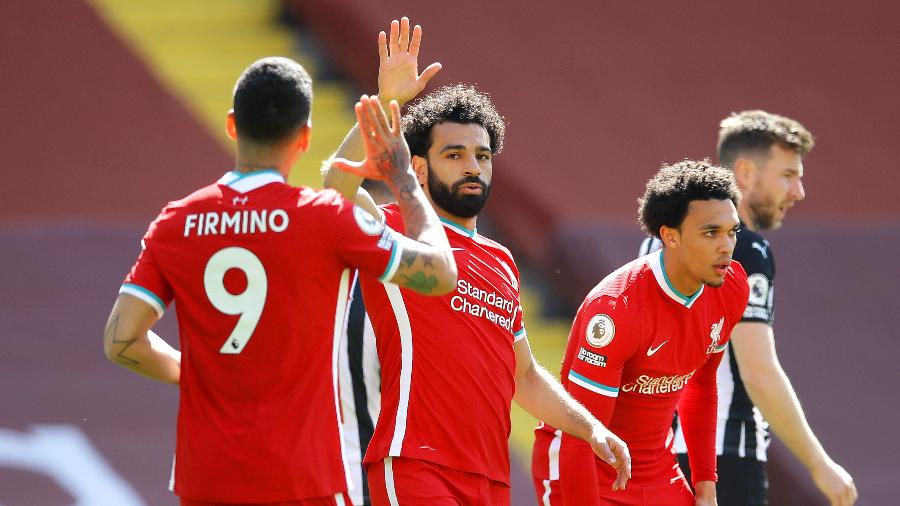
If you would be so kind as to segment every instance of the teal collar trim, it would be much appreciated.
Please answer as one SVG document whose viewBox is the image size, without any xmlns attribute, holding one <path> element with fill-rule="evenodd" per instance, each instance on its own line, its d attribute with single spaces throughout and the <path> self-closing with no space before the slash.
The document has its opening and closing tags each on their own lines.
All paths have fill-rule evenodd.
<svg viewBox="0 0 900 506">
<path fill-rule="evenodd" d="M 704 284 L 693 294 L 689 296 L 683 294 L 676 289 L 669 279 L 665 269 L 663 250 L 661 249 L 658 254 L 650 256 L 650 263 L 655 277 L 659 285 L 668 296 L 685 307 L 690 308 L 702 293 L 704 289 Z"/>
<path fill-rule="evenodd" d="M 240 193 L 246 193 L 271 183 L 276 182 L 286 183 L 284 176 L 278 171 L 271 169 L 263 169 L 265 170 L 253 171 L 244 173 L 236 171 L 230 171 L 223 175 L 216 183 L 227 186 Z"/>
<path fill-rule="evenodd" d="M 460 234 L 470 238 L 474 237 L 477 233 L 477 229 L 470 230 L 457 224 L 442 217 L 439 217 L 440 221 L 447 227 L 456 232 Z"/>
</svg>

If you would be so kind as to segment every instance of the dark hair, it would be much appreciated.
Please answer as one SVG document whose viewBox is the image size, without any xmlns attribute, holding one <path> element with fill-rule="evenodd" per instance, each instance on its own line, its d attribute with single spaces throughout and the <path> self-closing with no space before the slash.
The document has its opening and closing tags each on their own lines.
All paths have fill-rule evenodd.
<svg viewBox="0 0 900 506">
<path fill-rule="evenodd" d="M 645 233 L 658 238 L 660 227 L 665 226 L 672 228 L 679 228 L 686 217 L 690 202 L 698 200 L 730 200 L 737 206 L 740 194 L 730 171 L 711 164 L 707 161 L 684 160 L 671 165 L 664 164 L 658 172 L 647 182 L 645 194 L 639 200 L 638 220 Z"/>
<path fill-rule="evenodd" d="M 759 110 L 751 110 L 733 114 L 721 121 L 717 148 L 718 161 L 722 166 L 731 168 L 740 154 L 759 155 L 766 155 L 772 144 L 778 143 L 781 147 L 795 151 L 802 156 L 807 154 L 814 147 L 814 138 L 806 128 L 796 120 Z"/>
<path fill-rule="evenodd" d="M 312 102 L 312 83 L 309 75 L 302 66 L 290 59 L 281 57 L 269 57 L 258 60 L 245 69 L 235 85 L 233 96 L 233 108 L 238 136 L 260 143 L 271 144 L 285 139 L 308 121 Z"/>
<path fill-rule="evenodd" d="M 480 124 L 489 134 L 491 152 L 497 154 L 502 150 L 505 131 L 505 120 L 498 112 L 487 94 L 477 91 L 474 87 L 461 84 L 443 87 L 423 97 L 410 106 L 404 116 L 402 126 L 404 134 L 412 155 L 425 157 L 432 142 L 432 129 L 437 124 L 445 122 Z"/>
</svg>

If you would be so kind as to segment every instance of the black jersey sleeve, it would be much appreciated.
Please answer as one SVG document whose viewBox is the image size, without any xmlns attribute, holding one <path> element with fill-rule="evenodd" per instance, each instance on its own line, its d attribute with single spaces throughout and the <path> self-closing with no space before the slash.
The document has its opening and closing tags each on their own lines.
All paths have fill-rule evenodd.
<svg viewBox="0 0 900 506">
<path fill-rule="evenodd" d="M 750 291 L 747 305 L 741 321 L 762 322 L 771 325 L 774 320 L 774 279 L 775 271 L 773 254 L 767 241 L 758 234 L 752 231 L 744 229 L 739 232 L 733 258 L 740 262 L 746 272 Z"/>
</svg>

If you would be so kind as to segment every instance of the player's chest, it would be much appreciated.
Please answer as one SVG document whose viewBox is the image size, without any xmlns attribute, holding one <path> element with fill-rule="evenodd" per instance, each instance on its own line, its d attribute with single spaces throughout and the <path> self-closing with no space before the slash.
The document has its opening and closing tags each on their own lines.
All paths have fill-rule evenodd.
<svg viewBox="0 0 900 506">
<path fill-rule="evenodd" d="M 713 353 L 720 352 L 726 341 L 725 331 L 726 323 L 724 311 L 713 308 L 695 308 L 691 311 L 662 311 L 655 315 L 648 315 L 644 321 L 641 343 L 623 372 L 623 379 L 627 382 L 639 382 L 649 386 L 656 385 L 661 393 L 679 390 L 695 371 L 704 364 Z"/>
<path fill-rule="evenodd" d="M 512 324 L 519 310 L 518 279 L 510 262 L 495 253 L 478 247 L 470 243 L 450 240 L 457 266 L 458 274 L 456 289 L 445 298 L 450 310 L 459 317 L 468 320 L 477 325 L 499 326 L 509 331 L 513 331 Z"/>
</svg>

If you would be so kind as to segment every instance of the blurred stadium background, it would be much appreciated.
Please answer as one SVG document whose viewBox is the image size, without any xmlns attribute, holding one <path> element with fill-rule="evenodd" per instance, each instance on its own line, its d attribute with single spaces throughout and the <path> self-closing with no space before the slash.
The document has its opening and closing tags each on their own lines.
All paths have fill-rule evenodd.
<svg viewBox="0 0 900 506">
<path fill-rule="evenodd" d="M 494 197 L 479 228 L 508 245 L 524 268 L 529 336 L 542 362 L 558 370 L 570 318 L 586 291 L 608 272 L 634 256 L 641 235 L 634 221 L 636 196 L 662 161 L 713 156 L 718 121 L 732 111 L 758 107 L 798 118 L 817 135 L 818 146 L 806 159 L 807 200 L 792 211 L 784 228 L 768 235 L 778 256 L 778 310 L 776 328 L 780 355 L 814 428 L 833 457 L 855 475 L 863 505 L 897 505 L 900 448 L 897 358 L 900 351 L 900 175 L 897 170 L 900 118 L 900 4 L 891 0 L 685 3 L 572 1 L 550 6 L 545 2 L 405 2 L 398 0 L 64 0 L 6 0 L 0 6 L 0 149 L 5 155 L 0 200 L 0 259 L 5 266 L 0 285 L 0 505 L 176 505 L 166 488 L 172 458 L 177 391 L 136 377 L 107 363 L 101 352 L 101 330 L 119 283 L 138 251 L 140 235 L 163 204 L 213 180 L 231 167 L 231 148 L 222 131 L 232 85 L 242 69 L 258 57 L 274 54 L 296 57 L 315 76 L 314 150 L 299 163 L 291 182 L 319 186 L 317 169 L 351 125 L 352 102 L 360 92 L 374 92 L 377 63 L 375 36 L 392 19 L 406 14 L 426 29 L 422 62 L 441 61 L 445 66 L 432 85 L 468 81 L 491 93 L 509 123 L 506 149 L 496 162 Z M 822 504 L 805 472 L 776 441 L 770 467 L 773 505 Z M 512 438 L 514 505 L 534 504 L 529 472 L 532 419 L 515 408 Z M 177 342 L 173 315 L 161 322 L 160 335 Z"/>
</svg>

